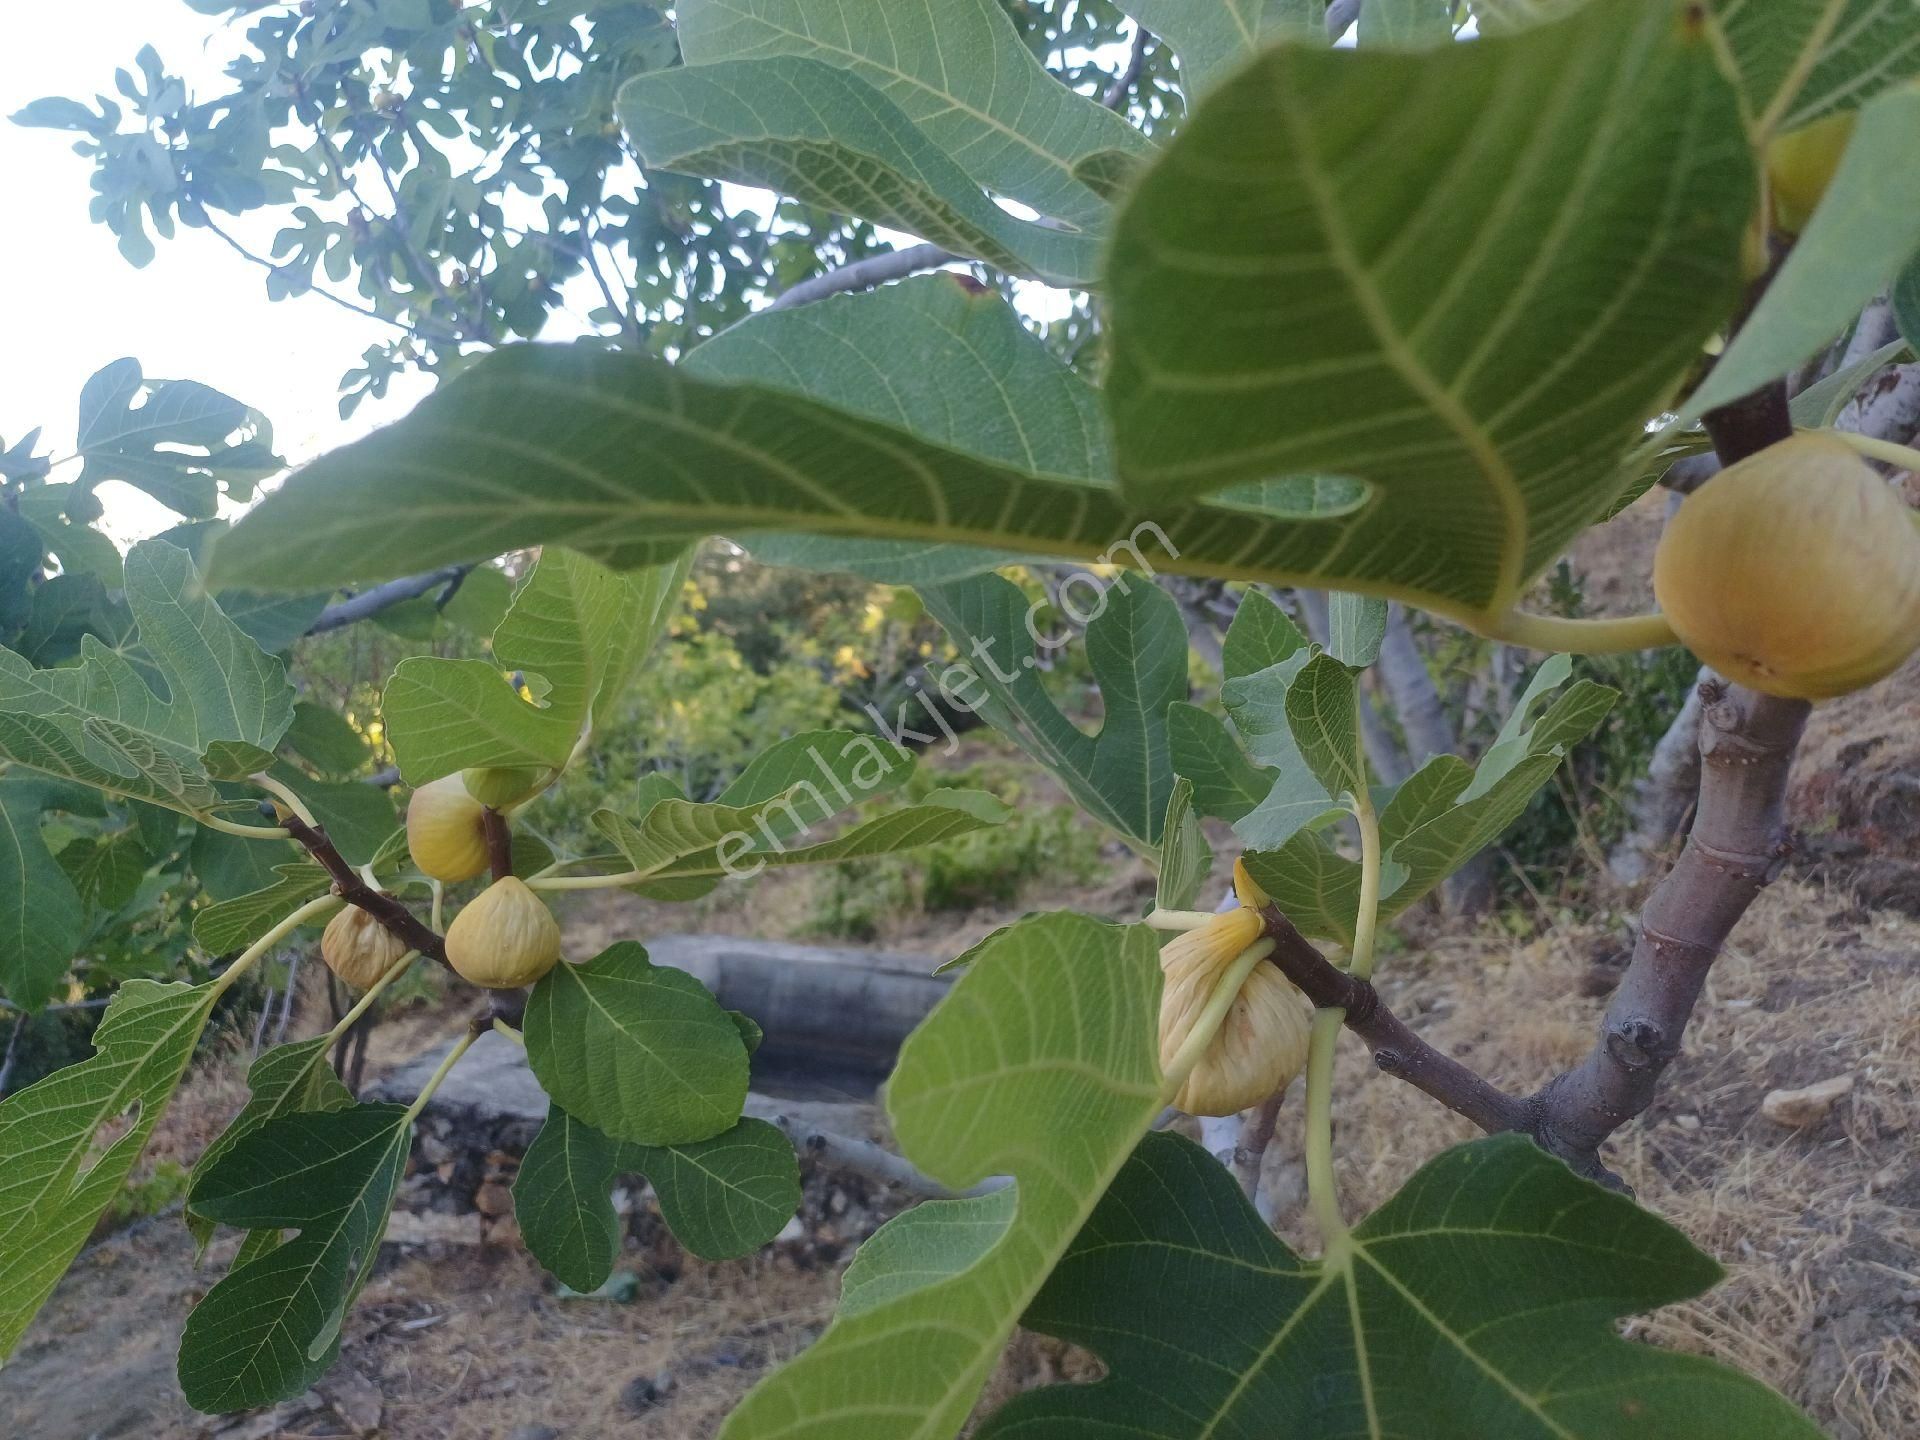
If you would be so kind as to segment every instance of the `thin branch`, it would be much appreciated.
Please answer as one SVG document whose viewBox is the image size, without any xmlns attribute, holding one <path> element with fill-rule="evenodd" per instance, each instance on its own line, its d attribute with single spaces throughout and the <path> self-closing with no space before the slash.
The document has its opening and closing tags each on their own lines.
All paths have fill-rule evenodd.
<svg viewBox="0 0 1920 1440">
<path fill-rule="evenodd" d="M 1141 75 L 1147 50 L 1153 38 L 1145 26 L 1136 22 L 1132 46 L 1127 63 L 1106 89 L 1101 102 L 1108 110 L 1122 110 Z"/>
<path fill-rule="evenodd" d="M 783 293 L 768 306 L 769 310 L 785 309 L 814 302 L 840 293 L 867 289 L 923 271 L 937 268 L 960 257 L 934 244 L 922 243 L 856 261 L 797 284 Z"/>
<path fill-rule="evenodd" d="M 1681 458 L 1667 470 L 1658 483 L 1665 489 L 1681 495 L 1690 494 L 1720 472 L 1723 467 L 1717 454 L 1710 451 Z"/>
<path fill-rule="evenodd" d="M 0 1059 L 0 1095 L 6 1095 L 8 1082 L 14 1067 L 17 1049 L 20 1039 L 28 1023 L 28 1016 L 22 1012 L 14 1022 L 4 1054 Z"/>
<path fill-rule="evenodd" d="M 1531 1112 L 1527 1100 L 1504 1092 L 1464 1065 L 1432 1047 L 1387 1008 L 1372 985 L 1334 966 L 1274 905 L 1262 909 L 1266 934 L 1276 942 L 1271 961 L 1318 1009 L 1337 1008 L 1345 1010 L 1345 1025 L 1373 1049 L 1375 1064 L 1385 1072 L 1408 1082 L 1488 1132 L 1531 1130 Z"/>
<path fill-rule="evenodd" d="M 499 810 L 489 806 L 482 811 L 483 828 L 489 856 L 490 877 L 494 882 L 512 875 L 512 849 L 510 829 L 506 820 Z"/>
<path fill-rule="evenodd" d="M 345 860 L 321 827 L 309 826 L 295 816 L 289 817 L 285 828 L 331 876 L 340 899 L 363 910 L 412 949 L 444 965 L 448 964 L 443 937 L 419 920 L 396 896 L 372 888 L 352 865 Z"/>
<path fill-rule="evenodd" d="M 1265 1157 L 1275 1133 L 1278 1115 L 1284 1096 L 1284 1090 L 1276 1093 L 1260 1104 L 1242 1113 L 1229 1168 L 1249 1201 L 1257 1202 Z"/>
<path fill-rule="evenodd" d="M 404 601 L 416 598 L 438 587 L 461 581 L 471 566 L 455 565 L 408 577 L 404 577 L 375 586 L 326 607 L 305 632 L 310 635 L 323 633 L 361 621 Z"/>
<path fill-rule="evenodd" d="M 349 299 L 311 282 L 303 293 L 315 295 L 351 312 L 373 319 L 410 335 L 418 335 L 442 344 L 459 345 L 459 338 L 443 335 L 427 326 L 383 314 L 377 310 Z M 200 225 L 225 243 L 244 259 L 271 272 L 277 272 L 282 268 L 269 258 L 253 251 L 216 223 L 202 211 Z"/>
</svg>

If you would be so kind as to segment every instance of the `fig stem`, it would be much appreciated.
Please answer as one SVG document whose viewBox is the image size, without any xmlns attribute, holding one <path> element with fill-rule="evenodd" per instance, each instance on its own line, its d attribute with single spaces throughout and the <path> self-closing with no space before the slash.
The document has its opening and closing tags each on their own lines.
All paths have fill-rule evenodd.
<svg viewBox="0 0 1920 1440">
<path fill-rule="evenodd" d="M 529 888 L 538 891 L 558 891 L 624 887 L 650 878 L 652 871 L 632 870 L 621 873 L 580 876 L 541 875 L 527 881 Z"/>
<path fill-rule="evenodd" d="M 339 898 L 329 894 L 318 897 L 295 910 L 270 929 L 245 950 L 213 984 L 216 998 L 222 994 L 255 964 L 258 959 L 287 935 L 309 921 L 339 908 Z"/>
<path fill-rule="evenodd" d="M 406 1112 L 405 1120 L 409 1125 L 422 1112 L 446 1077 L 478 1037 L 479 1029 L 470 1027 L 455 1044 L 430 1077 Z"/>
<path fill-rule="evenodd" d="M 216 814 L 210 812 L 195 814 L 193 818 L 200 823 L 220 832 L 248 839 L 292 839 L 292 832 L 283 827 L 259 827 L 229 821 Z"/>
<path fill-rule="evenodd" d="M 1375 948 L 1382 879 L 1382 847 L 1379 821 L 1370 793 L 1364 783 L 1353 796 L 1352 808 L 1359 828 L 1361 845 L 1361 873 L 1354 938 L 1348 970 L 1355 978 L 1364 981 L 1371 978 L 1375 962 Z"/>
<path fill-rule="evenodd" d="M 483 827 L 488 849 L 491 878 L 496 881 L 512 875 L 511 833 L 506 819 L 500 811 L 488 806 L 482 813 Z"/>
<path fill-rule="evenodd" d="M 1581 654 L 1596 654 L 1664 648 L 1679 643 L 1665 616 L 1658 613 L 1607 619 L 1574 619 L 1533 614 L 1513 610 L 1478 631 L 1487 638 L 1546 652 Z"/>
<path fill-rule="evenodd" d="M 1202 1058 L 1251 972 L 1274 951 L 1275 941 L 1263 936 L 1239 954 L 1221 977 L 1185 1039 L 1166 1068 L 1163 1093 L 1169 1103 L 1178 1093 Z"/>
<path fill-rule="evenodd" d="M 1212 912 L 1185 910 L 1172 910 L 1156 907 L 1140 922 L 1153 929 L 1174 932 L 1186 932 L 1197 928 L 1218 917 Z"/>
<path fill-rule="evenodd" d="M 419 956 L 419 950 L 409 950 L 391 965 L 381 976 L 340 1019 L 329 1033 L 329 1045 L 338 1040 L 373 1004 L 384 990 L 404 973 Z"/>
<path fill-rule="evenodd" d="M 276 797 L 296 816 L 309 826 L 318 826 L 318 822 L 299 796 L 283 783 L 263 772 L 258 772 L 249 777 L 252 783 Z"/>
<path fill-rule="evenodd" d="M 1310 1204 L 1325 1252 L 1334 1251 L 1349 1232 L 1339 1204 L 1333 1169 L 1332 1144 L 1332 1080 L 1337 1041 L 1347 1013 L 1342 1007 L 1317 1009 L 1312 1023 L 1307 1070 L 1305 1156 Z"/>
</svg>

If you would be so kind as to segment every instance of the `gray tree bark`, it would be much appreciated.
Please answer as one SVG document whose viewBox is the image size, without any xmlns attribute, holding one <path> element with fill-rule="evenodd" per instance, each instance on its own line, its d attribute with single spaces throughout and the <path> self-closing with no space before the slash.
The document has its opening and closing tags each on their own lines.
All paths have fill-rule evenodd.
<svg viewBox="0 0 1920 1440">
<path fill-rule="evenodd" d="M 1608 867 L 1614 878 L 1629 885 L 1649 878 L 1655 871 L 1665 850 L 1682 830 L 1699 787 L 1700 759 L 1701 687 L 1718 678 L 1703 666 L 1678 713 L 1655 747 L 1646 774 L 1634 785 L 1628 809 L 1628 829 L 1608 854 Z"/>
</svg>

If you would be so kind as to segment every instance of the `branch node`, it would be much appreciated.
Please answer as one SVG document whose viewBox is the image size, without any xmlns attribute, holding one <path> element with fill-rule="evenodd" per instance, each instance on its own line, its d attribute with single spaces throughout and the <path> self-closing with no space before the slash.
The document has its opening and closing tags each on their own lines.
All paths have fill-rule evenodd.
<svg viewBox="0 0 1920 1440">
<path fill-rule="evenodd" d="M 1665 1062 L 1665 1031 L 1656 1023 L 1643 1015 L 1625 1019 L 1607 1028 L 1606 1043 L 1609 1055 L 1620 1064 L 1635 1071 L 1656 1068 Z"/>
</svg>

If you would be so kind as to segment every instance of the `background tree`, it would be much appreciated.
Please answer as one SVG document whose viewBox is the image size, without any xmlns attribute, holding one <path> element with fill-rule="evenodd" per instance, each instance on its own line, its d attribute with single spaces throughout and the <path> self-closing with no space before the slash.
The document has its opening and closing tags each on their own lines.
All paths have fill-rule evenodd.
<svg viewBox="0 0 1920 1440">
<path fill-rule="evenodd" d="M 393 335 L 372 345 L 343 379 L 343 414 L 407 367 L 451 375 L 466 357 L 509 340 L 559 334 L 672 355 L 832 268 L 890 251 L 874 224 L 785 198 L 735 208 L 720 184 L 644 165 L 614 117 L 614 96 L 627 79 L 679 64 L 678 40 L 665 8 L 619 0 L 304 0 L 298 4 L 180 0 L 245 30 L 248 53 L 228 66 L 229 89 L 195 95 L 149 45 L 114 77 L 119 98 L 37 100 L 14 116 L 22 123 L 74 130 L 94 169 L 94 217 L 113 229 L 129 262 L 143 264 L 178 225 L 209 230 L 264 274 L 271 297 L 318 296 L 384 321 Z M 1174 115 L 1179 97 L 1164 56 L 1120 50 L 1123 75 L 1109 74 L 1094 56 L 1125 45 L 1129 23 L 1110 0 L 1006 1 L 1023 43 L 1083 94 L 1107 93 L 1150 126 Z"/>
</svg>

